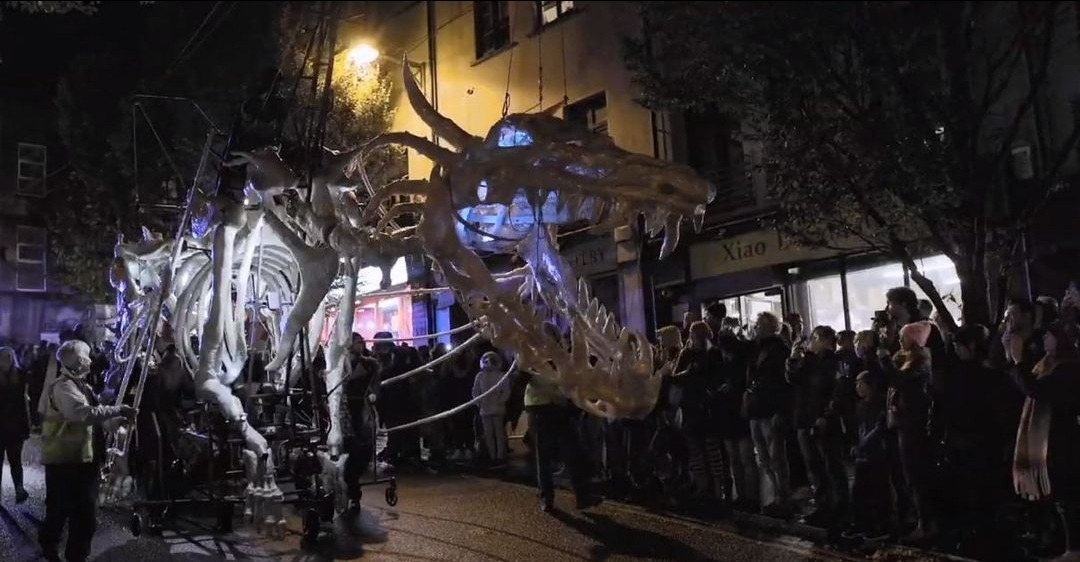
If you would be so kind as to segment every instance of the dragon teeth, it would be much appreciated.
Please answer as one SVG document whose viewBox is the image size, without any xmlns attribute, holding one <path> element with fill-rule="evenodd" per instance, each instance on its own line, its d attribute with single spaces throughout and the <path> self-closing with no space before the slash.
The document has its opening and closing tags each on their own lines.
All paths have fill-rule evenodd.
<svg viewBox="0 0 1080 562">
<path fill-rule="evenodd" d="M 615 320 L 614 315 L 609 314 L 606 319 L 602 327 L 602 331 L 605 337 L 612 339 L 618 336 L 617 329 L 617 324 Z"/>
<path fill-rule="evenodd" d="M 673 253 L 679 242 L 681 236 L 680 225 L 682 217 L 678 215 L 669 215 L 666 219 L 664 226 L 665 232 L 664 240 L 660 252 L 660 259 L 664 259 Z"/>
</svg>

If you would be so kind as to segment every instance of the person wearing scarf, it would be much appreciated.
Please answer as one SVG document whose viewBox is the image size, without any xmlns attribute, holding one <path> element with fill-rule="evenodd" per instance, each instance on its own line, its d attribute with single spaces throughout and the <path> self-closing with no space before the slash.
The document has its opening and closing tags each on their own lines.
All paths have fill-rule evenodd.
<svg viewBox="0 0 1080 562">
<path fill-rule="evenodd" d="M 1080 352 L 1063 324 L 1058 323 L 1049 327 L 1043 336 L 1044 355 L 1033 367 L 1024 358 L 1023 342 L 1017 338 L 1007 351 L 1014 364 L 1013 376 L 1027 398 L 1023 407 L 1018 430 L 1012 471 L 1014 486 L 1019 496 L 1031 501 L 1049 498 L 1055 501 L 1066 533 L 1066 552 L 1057 560 L 1080 560 L 1080 426 L 1077 421 L 1080 414 Z"/>
<path fill-rule="evenodd" d="M 41 460 L 45 468 L 46 494 L 46 516 L 39 534 L 39 542 L 45 559 L 51 561 L 59 560 L 58 547 L 63 529 L 67 525 L 68 531 L 65 558 L 67 562 L 83 562 L 87 560 L 96 526 L 96 507 L 101 466 L 105 458 L 105 441 L 101 426 L 103 422 L 119 417 L 134 419 L 136 410 L 129 405 L 111 406 L 101 405 L 86 380 L 91 364 L 89 344 L 78 340 L 68 340 L 55 353 L 59 369 L 54 381 L 43 390 L 44 413 Z"/>
</svg>

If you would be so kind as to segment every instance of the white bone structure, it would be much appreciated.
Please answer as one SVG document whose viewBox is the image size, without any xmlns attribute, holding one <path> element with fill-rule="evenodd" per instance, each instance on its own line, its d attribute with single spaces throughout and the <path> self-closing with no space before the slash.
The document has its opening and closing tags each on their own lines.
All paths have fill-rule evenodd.
<svg viewBox="0 0 1080 562">
<path fill-rule="evenodd" d="M 407 69 L 404 73 L 407 96 L 414 110 L 454 151 L 408 133 L 387 133 L 351 153 L 328 153 L 323 167 L 311 174 L 309 191 L 282 206 L 272 197 L 301 188 L 303 181 L 271 149 L 239 153 L 229 165 L 246 166 L 244 194 L 191 195 L 179 240 L 166 240 L 144 231 L 143 240 L 118 244 L 111 278 L 126 322 L 115 351 L 125 390 L 135 361 L 160 333 L 163 319 L 169 319 L 172 340 L 202 399 L 216 406 L 244 438 L 248 486 L 247 516 L 264 528 L 281 528 L 281 492 L 273 480 L 273 459 L 265 438 L 249 424 L 241 403 L 229 388 L 241 375 L 250 349 L 248 327 L 257 322 L 266 328 L 272 359 L 266 368 L 280 390 L 291 380 L 286 366 L 300 367 L 295 342 L 306 328 L 306 356 L 313 357 L 333 281 L 344 278 L 337 324 L 326 348 L 329 412 L 328 455 L 320 455 L 324 483 L 341 491 L 340 385 L 350 371 L 348 358 L 359 268 L 380 266 L 385 290 L 393 262 L 407 253 L 423 253 L 431 258 L 482 336 L 513 357 L 517 368 L 554 380 L 578 406 L 603 417 L 643 417 L 654 407 L 661 381 L 654 371 L 652 348 L 643 335 L 619 326 L 559 254 L 556 227 L 587 222 L 600 231 L 635 221 L 642 212 L 650 235 L 666 231 L 660 257 L 668 256 L 678 243 L 680 223 L 687 216 L 699 228 L 713 188 L 685 167 L 622 151 L 605 136 L 577 129 L 548 114 L 513 114 L 497 122 L 485 138 L 472 136 L 432 109 Z M 428 180 L 400 180 L 377 191 L 346 176 L 361 163 L 363 150 L 392 143 L 414 149 L 436 164 Z M 527 264 L 503 275 L 489 272 L 477 251 L 515 253 Z M 394 218 L 405 212 L 420 214 L 416 228 L 388 231 Z M 381 203 L 401 194 L 417 195 L 421 201 L 395 206 L 383 215 Z M 570 329 L 568 338 L 552 327 L 555 315 Z M 394 380 L 424 372 L 420 368 Z"/>
</svg>

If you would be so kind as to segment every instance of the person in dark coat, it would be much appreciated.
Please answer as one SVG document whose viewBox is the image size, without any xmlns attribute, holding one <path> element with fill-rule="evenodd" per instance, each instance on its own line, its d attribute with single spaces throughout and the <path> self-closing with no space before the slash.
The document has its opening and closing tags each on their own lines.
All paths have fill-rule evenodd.
<svg viewBox="0 0 1080 562">
<path fill-rule="evenodd" d="M 27 400 L 27 383 L 19 367 L 14 349 L 4 346 L 0 351 L 0 470 L 6 457 L 16 495 L 16 503 L 22 504 L 29 498 L 23 484 L 22 447 L 30 433 L 29 409 Z"/>
<path fill-rule="evenodd" d="M 696 320 L 689 328 L 690 344 L 680 353 L 675 374 L 672 378 L 674 404 L 681 412 L 682 432 L 688 447 L 689 468 L 697 496 L 711 496 L 722 501 L 727 501 L 731 491 L 723 489 L 726 482 L 722 440 L 718 434 L 713 413 L 718 386 L 715 376 L 722 362 L 720 352 L 711 343 L 712 334 L 707 324 Z"/>
<path fill-rule="evenodd" d="M 993 508 L 1007 500 L 1005 486 L 1008 481 L 1010 459 L 1023 400 L 1022 394 L 1005 371 L 988 367 L 986 363 L 989 332 L 983 325 L 968 325 L 959 329 L 953 342 L 956 358 L 945 379 L 944 392 L 934 407 L 941 412 L 944 435 L 945 500 L 952 511 L 947 520 L 965 552 L 979 559 L 998 556 L 1003 546 L 999 539 L 1007 534 L 998 528 Z"/>
<path fill-rule="evenodd" d="M 758 466 L 763 476 L 770 479 L 775 495 L 775 501 L 764 509 L 768 514 L 784 517 L 790 513 L 790 471 L 787 454 L 782 411 L 788 390 L 785 378 L 785 367 L 790 347 L 779 335 L 780 327 L 779 319 L 769 311 L 758 315 L 755 326 L 755 339 L 750 347 L 748 357 L 747 385 L 742 406 L 744 415 L 750 420 L 751 435 L 757 452 Z"/>
<path fill-rule="evenodd" d="M 795 391 L 794 419 L 800 449 L 816 500 L 817 509 L 805 519 L 808 524 L 817 525 L 839 522 L 847 507 L 848 500 L 847 477 L 842 463 L 843 443 L 840 417 L 836 414 L 833 402 L 836 382 L 840 371 L 840 362 L 835 351 L 837 340 L 836 332 L 828 326 L 816 326 L 812 333 L 808 350 L 804 352 L 802 347 L 795 347 L 787 364 L 787 377 Z"/>
<path fill-rule="evenodd" d="M 746 387 L 746 380 L 748 345 L 732 333 L 726 333 L 716 338 L 723 362 L 719 367 L 717 396 L 715 401 L 714 420 L 718 433 L 723 439 L 737 498 L 735 502 L 736 507 L 744 511 L 759 511 L 761 507 L 759 477 L 754 455 L 754 446 L 750 436 L 750 421 L 743 415 L 741 409 L 742 397 Z"/>
</svg>

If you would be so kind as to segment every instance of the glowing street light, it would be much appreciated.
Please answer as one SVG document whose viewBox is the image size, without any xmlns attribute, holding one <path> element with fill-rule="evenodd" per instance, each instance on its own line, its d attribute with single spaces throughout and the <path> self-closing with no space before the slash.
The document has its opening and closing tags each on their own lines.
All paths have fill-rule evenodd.
<svg viewBox="0 0 1080 562">
<path fill-rule="evenodd" d="M 370 65 L 380 58 L 380 52 L 374 47 L 368 44 L 360 44 L 350 49 L 348 55 L 348 60 L 354 65 L 360 67 Z"/>
</svg>

